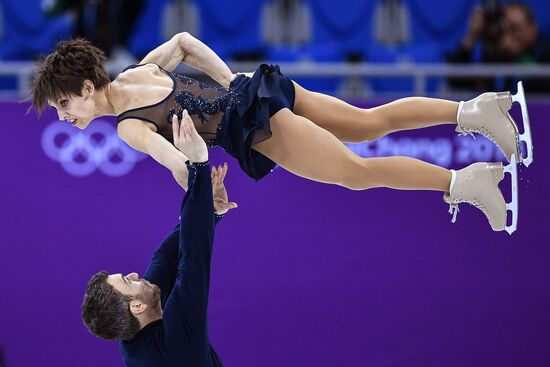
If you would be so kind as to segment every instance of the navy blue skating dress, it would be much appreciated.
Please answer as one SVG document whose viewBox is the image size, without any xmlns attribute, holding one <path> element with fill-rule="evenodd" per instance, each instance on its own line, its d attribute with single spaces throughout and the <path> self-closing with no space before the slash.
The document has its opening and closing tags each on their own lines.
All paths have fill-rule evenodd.
<svg viewBox="0 0 550 367">
<path fill-rule="evenodd" d="M 236 159 L 245 173 L 256 180 L 260 179 L 272 171 L 276 164 L 266 157 L 250 147 L 271 137 L 270 117 L 283 108 L 293 110 L 295 94 L 294 86 L 291 80 L 282 75 L 278 66 L 262 64 L 255 71 L 251 78 L 244 75 L 238 75 L 230 84 L 229 88 L 213 86 L 192 79 L 180 74 L 167 71 L 157 66 L 173 79 L 172 92 L 163 100 L 155 104 L 126 111 L 118 116 L 118 122 L 128 119 L 137 119 L 154 124 L 158 133 L 173 143 L 172 128 L 172 118 L 175 113 L 181 119 L 183 109 L 187 110 L 198 132 L 210 147 L 219 146 Z M 134 68 L 142 65 L 133 65 L 128 68 Z"/>
</svg>

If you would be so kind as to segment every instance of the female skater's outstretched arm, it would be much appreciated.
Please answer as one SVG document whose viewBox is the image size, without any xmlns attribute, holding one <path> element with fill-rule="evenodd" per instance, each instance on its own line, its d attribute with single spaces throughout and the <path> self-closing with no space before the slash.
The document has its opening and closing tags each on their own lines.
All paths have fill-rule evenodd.
<svg viewBox="0 0 550 367">
<path fill-rule="evenodd" d="M 174 147 L 171 143 L 151 129 L 149 125 L 141 121 L 128 120 L 121 123 L 117 126 L 117 131 L 120 138 L 133 148 L 148 155 L 163 166 L 170 170 L 177 183 L 185 190 L 187 190 L 187 182 L 188 172 L 185 163 L 188 159 L 184 154 Z"/>
<path fill-rule="evenodd" d="M 183 32 L 175 35 L 168 41 L 150 52 L 139 64 L 151 63 L 155 63 L 167 70 L 172 71 L 182 62 L 199 70 L 205 73 L 224 87 L 228 87 L 233 75 L 229 68 L 213 50 L 187 32 Z"/>
<path fill-rule="evenodd" d="M 175 35 L 168 41 L 151 51 L 139 64 L 154 63 L 166 70 L 172 71 L 182 62 L 204 72 L 221 85 L 228 87 L 233 75 L 228 67 L 210 48 L 187 32 L 183 32 Z M 125 142 L 135 149 L 149 155 L 158 162 L 170 170 L 178 183 L 185 189 L 187 188 L 187 171 L 183 163 L 188 159 L 165 139 L 151 129 L 149 125 L 141 121 L 129 120 L 118 124 L 118 134 Z"/>
</svg>

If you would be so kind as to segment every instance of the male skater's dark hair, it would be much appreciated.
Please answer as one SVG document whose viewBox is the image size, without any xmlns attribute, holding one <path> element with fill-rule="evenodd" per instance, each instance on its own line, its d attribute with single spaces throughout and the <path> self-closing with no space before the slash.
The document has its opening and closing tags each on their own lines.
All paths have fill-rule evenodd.
<svg viewBox="0 0 550 367">
<path fill-rule="evenodd" d="M 130 311 L 130 305 L 131 297 L 123 295 L 107 282 L 108 273 L 103 271 L 94 275 L 89 281 L 84 298 L 82 309 L 82 317 L 85 324 L 90 331 L 95 335 L 104 339 L 119 339 L 126 340 L 132 338 L 140 329 L 140 325 L 138 320 Z"/>
<path fill-rule="evenodd" d="M 49 101 L 58 101 L 61 97 L 73 95 L 82 96 L 83 81 L 87 80 L 91 81 L 96 89 L 101 89 L 107 86 L 110 80 L 104 66 L 106 59 L 104 52 L 94 46 L 88 41 L 84 39 L 75 39 L 71 40 L 58 42 L 54 51 L 46 57 L 39 60 L 37 64 L 37 70 L 31 85 L 32 95 L 32 105 L 40 114 Z"/>
</svg>

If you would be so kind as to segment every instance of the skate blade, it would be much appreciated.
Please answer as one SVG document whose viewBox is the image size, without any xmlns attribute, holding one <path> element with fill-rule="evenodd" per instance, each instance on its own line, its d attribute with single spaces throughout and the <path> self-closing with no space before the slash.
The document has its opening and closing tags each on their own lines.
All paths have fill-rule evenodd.
<svg viewBox="0 0 550 367">
<path fill-rule="evenodd" d="M 508 226 L 505 227 L 505 229 L 510 235 L 517 230 L 518 212 L 518 195 L 517 172 L 517 162 L 515 154 L 512 154 L 511 160 L 509 164 L 504 169 L 504 174 L 509 173 L 511 177 L 511 188 L 512 198 L 511 202 L 506 204 L 506 211 L 510 210 L 512 213 L 512 223 Z"/>
<path fill-rule="evenodd" d="M 517 102 L 520 104 L 522 116 L 524 131 L 523 133 L 519 135 L 519 140 L 525 142 L 527 148 L 527 152 L 526 158 L 522 156 L 520 161 L 527 167 L 532 163 L 533 159 L 533 149 L 531 131 L 530 127 L 530 123 L 526 101 L 525 94 L 523 86 L 522 81 L 519 81 L 517 85 L 517 90 L 516 94 L 512 95 L 511 98 L 512 102 Z"/>
</svg>

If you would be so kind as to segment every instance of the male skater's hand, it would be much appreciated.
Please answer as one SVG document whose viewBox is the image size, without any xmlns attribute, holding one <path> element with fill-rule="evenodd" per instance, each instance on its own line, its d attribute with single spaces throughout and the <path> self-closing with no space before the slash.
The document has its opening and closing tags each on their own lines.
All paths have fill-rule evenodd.
<svg viewBox="0 0 550 367">
<path fill-rule="evenodd" d="M 183 154 L 187 156 L 192 163 L 197 162 L 204 162 L 208 160 L 208 150 L 205 141 L 200 136 L 196 130 L 192 120 L 188 114 L 187 110 L 183 110 L 181 125 L 176 114 L 174 115 L 172 121 L 174 144 Z"/>
<path fill-rule="evenodd" d="M 211 175 L 212 179 L 212 184 L 214 201 L 214 205 L 215 213 L 219 215 L 223 215 L 230 209 L 236 208 L 237 204 L 233 202 L 228 202 L 228 195 L 226 189 L 224 185 L 224 180 L 228 167 L 226 162 L 223 166 L 213 166 Z"/>
</svg>

